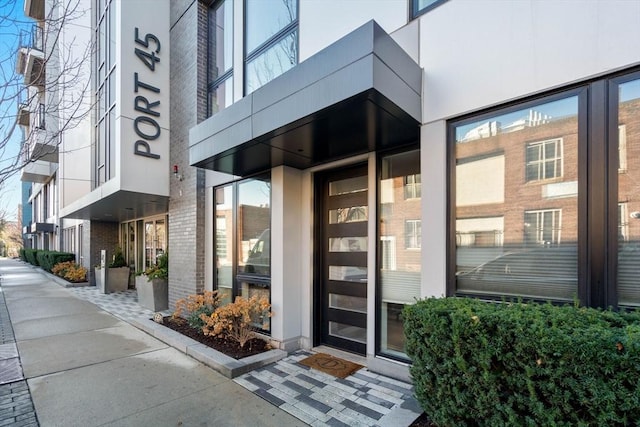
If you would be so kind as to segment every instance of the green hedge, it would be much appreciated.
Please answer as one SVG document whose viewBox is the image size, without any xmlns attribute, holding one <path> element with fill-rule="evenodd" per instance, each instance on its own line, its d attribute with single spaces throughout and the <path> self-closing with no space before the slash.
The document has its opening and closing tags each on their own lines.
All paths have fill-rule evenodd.
<svg viewBox="0 0 640 427">
<path fill-rule="evenodd" d="M 47 272 L 51 272 L 51 269 L 58 263 L 69 261 L 75 261 L 75 255 L 72 253 L 53 251 L 30 249 L 25 249 L 24 253 L 26 261 L 35 266 L 39 266 Z"/>
<path fill-rule="evenodd" d="M 25 249 L 21 248 L 20 250 L 19 248 L 19 257 L 22 261 L 26 262 L 26 260 Z"/>
<path fill-rule="evenodd" d="M 448 426 L 485 425 L 518 425 L 535 426 L 548 425 L 585 426 L 640 425 L 640 316 L 639 312 L 621 313 L 569 306 L 554 306 L 550 304 L 490 303 L 472 299 L 450 298 L 421 300 L 403 312 L 408 355 L 414 360 L 411 369 L 417 399 L 435 424 Z"/>
<path fill-rule="evenodd" d="M 38 266 L 37 255 L 38 250 L 36 249 L 25 249 L 25 261 L 33 265 Z"/>
<path fill-rule="evenodd" d="M 75 254 L 71 253 L 52 251 L 39 251 L 38 256 L 38 261 L 40 266 L 47 272 L 51 272 L 51 270 L 56 264 L 64 262 L 71 261 L 75 262 Z"/>
</svg>

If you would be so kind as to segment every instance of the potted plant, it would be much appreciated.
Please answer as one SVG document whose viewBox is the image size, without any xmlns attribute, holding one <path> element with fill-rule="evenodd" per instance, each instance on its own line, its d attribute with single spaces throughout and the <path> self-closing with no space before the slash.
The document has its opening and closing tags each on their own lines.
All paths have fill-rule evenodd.
<svg viewBox="0 0 640 427">
<path fill-rule="evenodd" d="M 105 280 L 104 275 L 100 266 L 96 266 L 96 285 L 102 293 L 109 293 L 126 291 L 128 288 L 130 270 L 126 263 L 122 250 L 118 247 L 115 248 L 112 260 L 108 266 Z"/>
<path fill-rule="evenodd" d="M 165 252 L 157 258 L 157 263 L 151 266 L 135 278 L 136 288 L 138 295 L 138 303 L 142 306 L 155 312 L 168 309 L 168 253 Z"/>
</svg>

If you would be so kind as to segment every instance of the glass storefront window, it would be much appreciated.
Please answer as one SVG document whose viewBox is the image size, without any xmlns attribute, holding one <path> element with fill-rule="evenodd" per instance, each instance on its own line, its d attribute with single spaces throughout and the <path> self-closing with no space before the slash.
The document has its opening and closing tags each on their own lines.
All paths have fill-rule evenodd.
<svg viewBox="0 0 640 427">
<path fill-rule="evenodd" d="M 255 296 L 270 298 L 271 250 L 270 246 L 271 238 L 270 232 L 271 214 L 271 190 L 269 177 L 256 177 L 223 186 L 215 189 L 215 238 L 216 252 L 214 286 L 223 296 L 223 304 L 231 301 L 237 296 L 248 298 Z M 270 328 L 270 319 L 265 319 L 262 328 L 267 332 Z"/>
<path fill-rule="evenodd" d="M 415 150 L 383 157 L 381 164 L 381 176 L 379 200 L 380 224 L 379 234 L 380 238 L 380 286 L 381 298 L 379 332 L 380 336 L 380 352 L 386 354 L 406 359 L 405 344 L 401 312 L 405 305 L 414 303 L 416 298 L 420 298 L 421 268 L 420 232 L 421 210 L 421 193 L 415 185 L 420 182 L 420 150 Z M 412 190 L 406 189 L 408 184 Z M 409 191 L 410 197 L 406 197 Z"/>
<path fill-rule="evenodd" d="M 455 126 L 455 163 L 456 292 L 460 294 L 503 295 L 562 300 L 571 300 L 577 296 L 578 265 L 577 260 L 578 222 L 578 96 L 572 96 L 549 102 L 543 102 Z"/>
<path fill-rule="evenodd" d="M 618 241 L 617 276 L 618 300 L 621 305 L 640 306 L 640 188 L 638 184 L 640 180 L 640 169 L 636 163 L 640 163 L 640 78 L 618 85 L 618 102 L 617 145 L 618 159 L 617 163 L 618 177 L 618 212 L 617 237 Z"/>
<path fill-rule="evenodd" d="M 133 271 L 140 272 L 152 265 L 157 263 L 157 258 L 166 252 L 168 247 L 167 230 L 167 222 L 166 217 L 162 217 L 148 218 L 140 220 L 129 221 L 121 224 L 121 228 L 120 242 L 126 262 Z"/>
<path fill-rule="evenodd" d="M 222 304 L 226 304 L 232 301 L 233 287 L 233 209 L 234 202 L 233 195 L 233 184 L 215 189 L 215 228 L 216 256 L 215 283 L 218 290 L 222 297 Z"/>
</svg>

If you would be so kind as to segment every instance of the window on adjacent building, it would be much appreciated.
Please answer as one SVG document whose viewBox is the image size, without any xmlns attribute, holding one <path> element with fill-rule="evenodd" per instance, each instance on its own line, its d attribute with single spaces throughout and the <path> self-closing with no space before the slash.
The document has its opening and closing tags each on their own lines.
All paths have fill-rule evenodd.
<svg viewBox="0 0 640 427">
<path fill-rule="evenodd" d="M 411 18 L 415 18 L 433 9 L 448 0 L 411 0 Z"/>
<path fill-rule="evenodd" d="M 271 254 L 270 241 L 271 205 L 270 176 L 260 176 L 239 181 L 216 188 L 214 194 L 215 232 L 216 244 L 214 286 L 222 295 L 223 303 L 228 303 L 238 296 L 249 298 L 254 296 L 270 298 Z M 265 319 L 265 323 L 260 327 L 266 331 L 270 329 L 269 319 Z"/>
<path fill-rule="evenodd" d="M 209 11 L 209 32 L 208 36 L 209 42 L 209 72 L 208 96 L 209 102 L 209 115 L 215 114 L 233 103 L 233 0 L 223 0 L 216 3 Z"/>
<path fill-rule="evenodd" d="M 561 137 L 548 140 L 537 142 L 528 143 L 526 147 L 526 178 L 527 182 L 562 177 L 562 148 L 563 146 Z"/>
<path fill-rule="evenodd" d="M 549 210 L 525 211 L 524 216 L 524 239 L 525 245 L 542 245 L 546 246 L 559 244 L 561 239 L 561 217 L 562 211 L 559 209 L 553 209 Z"/>
<path fill-rule="evenodd" d="M 408 304 L 413 304 L 420 295 L 421 271 L 421 225 L 420 220 L 406 220 L 400 215 L 393 215 L 394 210 L 412 218 L 421 218 L 421 203 L 419 191 L 410 198 L 406 197 L 406 182 L 415 183 L 420 173 L 420 150 L 414 150 L 385 156 L 381 160 L 381 179 L 379 183 L 379 236 L 380 240 L 379 251 L 379 292 L 381 299 L 378 309 L 378 322 L 379 352 L 385 355 L 406 360 L 405 342 L 401 314 L 403 307 Z M 384 210 L 381 206 L 388 206 Z"/>
<path fill-rule="evenodd" d="M 296 65 L 298 61 L 298 9 L 297 0 L 247 0 L 245 4 L 245 86 L 245 95 L 252 92 Z"/>
<path fill-rule="evenodd" d="M 405 249 L 420 249 L 421 245 L 421 220 L 405 220 Z"/>
<path fill-rule="evenodd" d="M 548 96 L 452 122 L 449 156 L 451 161 L 450 214 L 451 234 L 448 282 L 448 294 L 501 298 L 507 296 L 566 301 L 578 298 L 581 303 L 599 307 L 616 306 L 640 306 L 640 189 L 637 185 L 640 179 L 640 72 L 636 70 L 597 80 Z M 488 233 L 482 245 L 475 244 L 481 233 Z M 488 235 L 492 230 L 503 237 L 491 239 Z"/>
<path fill-rule="evenodd" d="M 421 177 L 419 173 L 417 174 L 409 175 L 404 178 L 405 190 L 405 198 L 409 199 L 410 198 L 421 198 Z"/>
</svg>

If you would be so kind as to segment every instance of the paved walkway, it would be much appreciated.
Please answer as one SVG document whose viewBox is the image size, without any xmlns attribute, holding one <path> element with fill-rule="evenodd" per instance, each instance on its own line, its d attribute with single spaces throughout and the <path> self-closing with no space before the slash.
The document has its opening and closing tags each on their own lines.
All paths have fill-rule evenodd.
<svg viewBox="0 0 640 427">
<path fill-rule="evenodd" d="M 304 426 L 303 422 L 200 363 L 86 301 L 80 299 L 34 268 L 14 260 L 0 259 L 0 291 L 9 313 L 0 317 L 4 337 L 12 329 L 17 350 L 23 379 L 11 379 L 0 387 L 0 425 L 83 426 L 246 426 Z M 15 356 L 3 360 L 10 360 L 16 364 Z"/>
<path fill-rule="evenodd" d="M 260 424 L 261 420 L 251 420 L 250 425 L 302 425 L 301 421 L 314 426 L 406 426 L 422 412 L 413 397 L 411 385 L 375 374 L 364 368 L 343 380 L 296 363 L 313 352 L 299 351 L 276 363 L 251 372 L 235 379 L 233 383 L 241 385 L 263 404 L 269 401 L 272 412 L 282 415 L 287 413 L 296 417 L 276 424 Z M 72 294 L 97 306 L 126 323 L 138 317 L 151 318 L 153 313 L 137 305 L 137 296 L 134 290 L 106 295 L 101 293 L 94 287 L 67 288 L 66 295 Z M 47 276 L 19 262 L 9 261 L 40 276 L 41 280 Z M 228 425 L 215 422 L 213 418 L 206 420 L 204 425 Z M 6 264 L 0 258 L 0 281 Z M 157 425 L 177 425 L 167 422 L 174 418 L 170 417 Z M 126 425 L 135 418 L 124 418 L 125 422 L 117 425 Z M 229 425 L 246 425 L 238 419 Z M 35 401 L 36 411 L 40 415 L 37 395 Z M 0 426 L 2 426 L 2 407 L 0 403 Z M 226 409 L 232 411 L 238 402 Z M 65 292 L 61 287 L 50 287 Z M 183 425 L 191 424 L 182 420 Z M 193 364 L 200 364 L 190 359 Z"/>
</svg>

